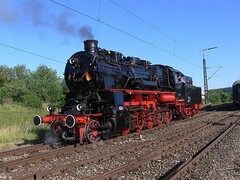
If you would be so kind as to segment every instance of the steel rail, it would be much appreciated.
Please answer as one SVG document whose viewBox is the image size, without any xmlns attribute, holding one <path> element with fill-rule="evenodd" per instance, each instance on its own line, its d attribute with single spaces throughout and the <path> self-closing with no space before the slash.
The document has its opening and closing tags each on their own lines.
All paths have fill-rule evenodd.
<svg viewBox="0 0 240 180">
<path fill-rule="evenodd" d="M 62 152 L 63 154 L 75 152 L 86 149 L 94 145 L 92 144 L 88 144 L 83 146 L 78 146 L 74 148 L 70 146 L 64 147 L 60 149 L 55 149 L 47 152 L 39 153 L 38 153 L 33 156 L 24 157 L 14 160 L 6 162 L 0 163 L 0 170 L 3 170 L 7 168 L 13 168 L 26 162 L 26 163 L 30 163 L 35 162 L 42 159 L 50 158 L 55 157 L 61 155 Z M 167 125 L 163 125 L 162 127 L 156 127 L 139 132 L 135 132 L 127 135 L 128 136 L 119 136 L 115 138 L 111 139 L 110 138 L 107 142 L 106 140 L 105 143 L 110 143 L 115 140 L 120 139 L 122 140 L 127 139 L 133 137 L 137 135 L 141 135 L 146 133 L 150 133 L 152 131 L 156 131 L 157 129 L 165 126 Z M 210 113 L 205 113 L 202 115 L 206 115 Z M 9 151 L 9 154 L 13 153 L 11 152 L 13 151 Z M 170 126 L 174 124 L 171 124 L 167 126 Z M 18 151 L 21 151 L 19 150 L 15 149 Z M 8 151 L 5 152 L 8 153 Z"/>
<path fill-rule="evenodd" d="M 218 143 L 236 126 L 240 121 L 239 119 L 232 124 L 224 131 L 218 136 L 209 143 L 199 151 L 191 158 L 186 161 L 175 170 L 171 173 L 165 178 L 163 179 L 170 179 L 174 180 L 179 178 L 183 176 L 186 171 L 190 169 L 193 165 L 193 164 L 197 163 L 200 159 L 206 155 L 208 151 L 209 151 Z"/>
<path fill-rule="evenodd" d="M 79 162 L 76 162 L 69 164 L 61 166 L 57 166 L 51 169 L 36 172 L 34 176 L 36 179 L 39 179 L 46 178 L 46 176 L 60 172 L 63 172 L 68 171 L 76 167 L 81 166 L 84 164 L 101 161 L 101 160 L 109 158 L 116 155 L 117 154 L 125 153 L 127 151 L 133 151 L 137 149 L 143 148 L 144 146 L 148 146 L 155 143 L 168 139 L 170 137 L 176 137 L 180 135 L 187 134 L 190 132 L 195 132 L 197 129 L 202 128 L 203 128 L 207 125 L 206 124 L 202 125 L 196 126 L 190 129 L 185 130 L 181 132 L 174 132 L 164 136 L 161 136 L 153 140 L 147 141 L 149 142 L 144 142 L 130 147 L 126 149 L 126 147 L 123 148 L 108 154 L 104 156 L 97 156 L 93 157 L 90 159 L 83 160 Z M 19 178 L 19 180 L 22 179 L 31 179 L 33 176 L 34 175 L 26 175 L 26 176 Z"/>
<path fill-rule="evenodd" d="M 167 136 L 158 138 L 153 140 L 136 145 L 126 149 L 126 147 L 117 151 L 108 154 L 104 156 L 99 157 L 99 156 L 79 162 L 72 163 L 68 165 L 61 166 L 56 167 L 55 169 L 38 172 L 37 171 L 35 175 L 36 179 L 41 179 L 45 178 L 49 175 L 50 175 L 61 172 L 68 172 L 72 169 L 81 166 L 85 164 L 97 162 L 103 160 L 103 159 L 112 158 L 112 157 L 125 152 L 133 151 L 137 149 L 143 148 L 145 146 L 149 146 L 149 145 L 171 137 L 171 135 L 167 135 Z M 187 140 L 194 136 L 197 132 L 199 132 L 208 127 L 212 126 L 212 123 L 207 123 L 209 124 L 200 125 L 196 127 L 190 129 L 183 132 L 179 132 L 174 135 L 174 136 L 178 136 L 183 134 L 187 134 L 188 135 L 184 137 L 159 149 L 157 154 L 162 153 L 166 153 L 171 149 L 182 143 L 185 139 Z M 155 150 L 154 152 L 150 153 L 145 157 L 138 158 L 134 161 L 129 164 L 126 164 L 117 168 L 112 171 L 109 171 L 102 174 L 98 175 L 94 178 L 88 178 L 91 179 L 99 179 L 110 178 L 108 177 L 114 178 L 118 177 L 119 173 L 123 172 L 139 165 L 139 163 L 144 163 L 141 161 L 146 161 L 147 158 L 156 154 Z M 227 115 L 217 120 L 218 121 L 224 120 L 230 116 Z"/>
<path fill-rule="evenodd" d="M 43 153 L 45 155 L 37 154 L 33 157 L 29 157 L 15 161 L 4 163 L 6 164 L 0 164 L 0 170 L 16 167 L 21 164 L 24 164 L 34 162 L 41 160 L 45 160 L 45 159 L 54 157 L 59 156 L 59 152 L 61 157 L 61 154 L 65 154 L 73 152 L 77 152 L 89 147 L 90 147 L 94 144 L 89 144 L 84 146 L 79 146 L 75 148 L 69 148 L 69 146 L 64 148 L 61 148 L 61 150 L 58 149 L 51 152 L 47 152 Z M 107 143 L 111 143 L 113 140 L 120 139 L 126 139 L 130 137 L 147 133 L 148 132 L 155 131 L 160 127 L 153 127 L 155 128 L 148 129 L 144 131 L 132 133 L 127 136 L 120 136 L 116 138 L 112 139 L 108 140 L 110 141 L 105 141 L 106 145 Z M 210 114 L 205 112 L 204 112 L 200 114 L 203 116 Z M 29 178 L 27 177 L 31 177 L 34 175 L 27 175 L 24 177 Z M 172 124 L 168 125 L 166 126 L 171 126 Z M 193 117 L 192 117 L 191 120 L 195 118 Z M 35 177 L 37 175 L 36 173 Z M 18 178 L 21 179 L 21 177 Z M 58 167 L 59 168 L 62 166 Z M 169 135 L 168 136 L 169 138 Z"/>
<path fill-rule="evenodd" d="M 30 153 L 33 151 L 37 151 L 42 150 L 48 147 L 47 145 L 41 144 L 37 144 L 37 145 L 25 147 L 16 149 L 13 149 L 5 151 L 0 152 L 0 158 L 5 158 L 11 156 L 18 156 L 23 154 Z"/>
<path fill-rule="evenodd" d="M 199 132 L 204 129 L 212 126 L 212 122 L 211 124 L 208 124 L 201 128 L 191 133 L 187 136 L 180 139 L 165 146 L 164 147 L 147 154 L 143 157 L 138 158 L 135 160 L 127 164 L 120 166 L 119 167 L 101 174 L 94 177 L 90 177 L 86 179 L 89 180 L 108 179 L 113 179 L 118 177 L 125 172 L 131 170 L 140 168 L 139 167 L 139 166 L 147 163 L 153 160 L 154 159 L 159 159 L 159 157 L 161 157 L 169 153 L 169 151 L 175 150 L 177 150 L 173 148 L 175 147 L 178 149 L 179 149 L 184 145 L 184 141 L 189 141 L 189 139 L 190 139 Z M 219 119 L 217 120 L 220 121 L 221 121 L 229 117 L 230 116 L 226 116 Z"/>
</svg>

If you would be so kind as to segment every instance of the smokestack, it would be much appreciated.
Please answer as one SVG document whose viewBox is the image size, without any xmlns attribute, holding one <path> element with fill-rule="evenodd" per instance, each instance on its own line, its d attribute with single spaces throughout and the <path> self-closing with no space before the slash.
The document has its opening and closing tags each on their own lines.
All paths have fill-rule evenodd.
<svg viewBox="0 0 240 180">
<path fill-rule="evenodd" d="M 96 40 L 85 40 L 84 42 L 84 46 L 85 52 L 94 53 L 98 53 L 98 41 Z"/>
</svg>

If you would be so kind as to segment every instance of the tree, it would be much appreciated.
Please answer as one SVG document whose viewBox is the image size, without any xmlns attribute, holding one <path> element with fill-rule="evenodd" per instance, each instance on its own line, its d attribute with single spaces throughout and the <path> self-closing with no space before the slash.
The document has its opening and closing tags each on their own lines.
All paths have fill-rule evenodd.
<svg viewBox="0 0 240 180">
<path fill-rule="evenodd" d="M 36 108 L 42 108 L 42 102 L 41 100 L 35 93 L 31 92 L 31 93 L 24 96 L 24 102 L 25 106 Z"/>
<path fill-rule="evenodd" d="M 66 91 L 66 86 L 64 81 L 58 77 L 56 71 L 51 69 L 44 65 L 38 66 L 37 70 L 33 72 L 27 69 L 25 65 L 18 65 L 11 68 L 4 66 L 0 66 L 0 102 L 3 102 L 6 98 L 11 98 L 15 101 L 23 103 L 28 106 L 35 107 L 40 107 L 41 102 L 45 102 L 59 104 L 63 104 L 64 99 L 63 90 Z"/>
<path fill-rule="evenodd" d="M 209 90 L 208 95 L 208 101 L 213 104 L 221 104 L 225 103 L 232 102 L 232 98 L 231 94 L 223 92 L 222 90 L 218 89 L 214 90 Z"/>
<path fill-rule="evenodd" d="M 19 102 L 23 102 L 24 98 L 25 95 L 29 93 L 29 90 L 27 86 L 28 82 L 27 84 L 28 77 L 29 79 L 30 70 L 27 69 L 25 65 L 16 65 L 18 66 L 13 66 L 15 67 L 11 69 L 11 76 L 8 78 L 11 80 L 4 84 L 4 87 L 8 93 L 9 97 L 13 98 L 13 100 Z"/>
<path fill-rule="evenodd" d="M 47 102 L 55 103 L 59 102 L 61 98 L 60 97 L 62 93 L 61 80 L 57 75 L 56 71 L 51 69 L 44 65 L 40 65 L 35 72 L 32 73 L 30 78 L 29 81 L 29 89 L 37 95 L 42 101 Z"/>
<path fill-rule="evenodd" d="M 230 94 L 226 93 L 225 94 L 222 90 L 220 93 L 220 99 L 221 103 L 233 102 L 232 101 L 232 96 Z"/>
<path fill-rule="evenodd" d="M 10 95 L 7 87 L 5 86 L 9 83 L 14 79 L 14 73 L 12 68 L 8 68 L 7 66 L 0 65 L 0 102 L 3 103 L 3 101 L 9 97 L 10 97 Z"/>
</svg>

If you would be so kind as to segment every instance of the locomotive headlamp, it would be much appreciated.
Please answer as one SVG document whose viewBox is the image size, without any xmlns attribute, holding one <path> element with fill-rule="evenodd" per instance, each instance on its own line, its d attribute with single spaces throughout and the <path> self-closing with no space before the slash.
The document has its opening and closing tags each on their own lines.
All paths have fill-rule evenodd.
<svg viewBox="0 0 240 180">
<path fill-rule="evenodd" d="M 38 115 L 36 115 L 33 120 L 35 125 L 38 126 L 40 126 L 42 122 L 42 118 Z"/>
<path fill-rule="evenodd" d="M 79 60 L 76 58 L 71 58 L 70 60 L 69 58 L 69 63 L 73 65 L 78 64 Z"/>
<path fill-rule="evenodd" d="M 74 127 L 76 123 L 76 119 L 71 115 L 68 115 L 66 118 L 66 125 L 69 129 L 70 128 Z"/>
<path fill-rule="evenodd" d="M 86 108 L 86 106 L 83 102 L 83 104 L 78 104 L 76 107 L 77 110 L 80 111 Z"/>
<path fill-rule="evenodd" d="M 54 106 L 53 105 L 49 105 L 48 107 L 47 105 L 47 111 L 51 114 L 53 114 L 55 111 L 56 110 Z"/>
</svg>

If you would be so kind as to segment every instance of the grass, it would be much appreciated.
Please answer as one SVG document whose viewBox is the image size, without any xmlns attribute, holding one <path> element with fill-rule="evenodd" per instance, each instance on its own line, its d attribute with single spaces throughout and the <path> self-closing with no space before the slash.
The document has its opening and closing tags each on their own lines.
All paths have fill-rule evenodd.
<svg viewBox="0 0 240 180">
<path fill-rule="evenodd" d="M 37 113 L 41 116 L 43 116 L 48 113 L 43 108 L 41 109 L 36 109 L 25 107 L 20 104 L 16 104 L 14 103 L 10 105 L 0 105 L 0 148 L 4 148 L 23 144 L 35 143 L 40 140 L 44 140 L 45 133 L 48 129 L 49 127 L 42 125 L 40 127 L 36 127 L 33 122 L 33 118 Z"/>
</svg>

